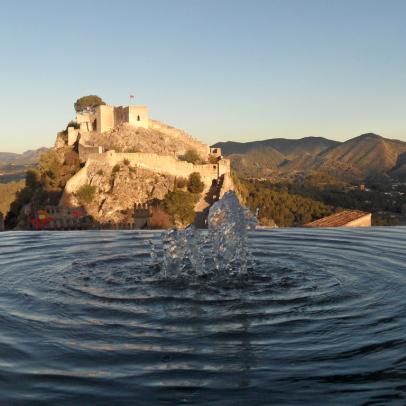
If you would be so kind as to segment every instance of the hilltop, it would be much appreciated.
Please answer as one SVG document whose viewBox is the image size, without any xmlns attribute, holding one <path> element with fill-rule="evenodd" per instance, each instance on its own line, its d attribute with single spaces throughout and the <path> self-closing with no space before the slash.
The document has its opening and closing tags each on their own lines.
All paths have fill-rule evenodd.
<svg viewBox="0 0 406 406">
<path fill-rule="evenodd" d="M 406 179 L 406 142 L 390 139 L 371 133 L 367 133 L 351 139 L 345 142 L 339 142 L 317 137 L 308 137 L 296 140 L 276 139 L 243 143 L 229 142 L 220 142 L 214 145 L 222 149 L 223 153 L 230 158 L 234 169 L 248 177 L 269 177 L 281 175 L 291 176 L 297 173 L 315 171 L 349 181 L 363 181 L 375 178 L 383 179 L 389 177 L 400 179 Z"/>
<path fill-rule="evenodd" d="M 154 153 L 160 155 L 181 156 L 188 150 L 192 149 L 197 151 L 201 155 L 207 155 L 208 146 L 190 136 L 190 135 L 183 131 L 159 122 L 155 120 L 151 120 L 148 128 L 136 127 L 128 123 L 122 123 L 104 133 L 100 133 L 96 131 L 83 133 L 80 141 L 82 145 L 93 147 L 102 147 L 104 151 L 113 150 L 117 152 L 127 152 L 132 153 L 136 152 L 147 153 Z"/>
</svg>

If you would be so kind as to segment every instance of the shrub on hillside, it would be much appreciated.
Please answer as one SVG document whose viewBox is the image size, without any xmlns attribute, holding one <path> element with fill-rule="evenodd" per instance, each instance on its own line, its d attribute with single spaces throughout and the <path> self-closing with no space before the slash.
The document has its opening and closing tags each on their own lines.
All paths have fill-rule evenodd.
<svg viewBox="0 0 406 406">
<path fill-rule="evenodd" d="M 197 194 L 202 193 L 204 189 L 204 184 L 201 180 L 201 178 L 200 173 L 196 172 L 194 172 L 189 175 L 187 187 L 189 192 Z"/>
<path fill-rule="evenodd" d="M 77 195 L 78 198 L 81 203 L 86 203 L 88 204 L 92 202 L 96 192 L 96 187 L 94 186 L 88 185 L 84 185 L 78 190 Z"/>
<path fill-rule="evenodd" d="M 130 165 L 130 161 L 128 159 L 124 159 L 123 161 L 124 165 L 129 166 Z"/>
<path fill-rule="evenodd" d="M 121 165 L 118 164 L 114 165 L 114 166 L 112 170 L 113 175 L 114 174 L 120 171 L 120 166 Z"/>
<path fill-rule="evenodd" d="M 180 189 L 184 189 L 187 185 L 188 184 L 188 180 L 186 178 L 180 177 L 178 178 L 176 178 L 176 187 Z"/>
<path fill-rule="evenodd" d="M 193 149 L 190 149 L 186 151 L 186 152 L 181 158 L 182 160 L 195 164 L 200 162 L 201 158 L 197 151 Z"/>
<path fill-rule="evenodd" d="M 106 104 L 99 96 L 93 95 L 87 95 L 89 96 L 84 96 L 76 100 L 74 104 L 75 111 L 78 112 L 83 110 L 88 107 L 92 108 L 96 107 L 100 105 L 104 105 Z"/>
</svg>

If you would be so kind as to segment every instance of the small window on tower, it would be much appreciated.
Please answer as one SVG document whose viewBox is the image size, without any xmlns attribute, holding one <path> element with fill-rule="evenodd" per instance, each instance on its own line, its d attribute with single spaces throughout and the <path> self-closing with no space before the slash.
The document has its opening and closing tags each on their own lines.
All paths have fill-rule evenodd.
<svg viewBox="0 0 406 406">
<path fill-rule="evenodd" d="M 140 121 L 140 115 L 137 116 L 137 121 Z"/>
</svg>

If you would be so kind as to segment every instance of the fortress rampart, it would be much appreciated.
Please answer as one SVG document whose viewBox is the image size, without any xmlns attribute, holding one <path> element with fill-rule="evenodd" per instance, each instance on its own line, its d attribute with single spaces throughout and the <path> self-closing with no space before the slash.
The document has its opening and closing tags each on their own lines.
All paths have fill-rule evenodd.
<svg viewBox="0 0 406 406">
<path fill-rule="evenodd" d="M 79 143 L 78 148 L 79 156 L 81 163 L 83 163 L 87 161 L 90 155 L 98 154 L 103 153 L 103 148 L 102 146 L 98 146 L 96 147 L 84 145 L 81 143 Z"/>
<path fill-rule="evenodd" d="M 59 203 L 60 206 L 70 206 L 70 196 L 78 191 L 80 187 L 88 183 L 88 171 L 89 161 L 87 161 L 84 167 L 79 170 L 75 175 L 68 180 L 65 186 L 63 194 L 61 199 Z"/>
<path fill-rule="evenodd" d="M 142 167 L 158 172 L 171 174 L 171 175 L 179 177 L 186 177 L 194 172 L 198 172 L 206 183 L 218 178 L 225 173 L 229 172 L 229 160 L 223 160 L 215 164 L 204 164 L 196 165 L 185 161 L 181 161 L 172 156 L 164 156 L 152 153 L 117 153 L 114 151 L 109 151 L 105 153 L 91 154 L 88 155 L 88 161 L 106 162 L 111 166 L 121 163 L 125 160 L 129 161 L 131 165 Z"/>
</svg>

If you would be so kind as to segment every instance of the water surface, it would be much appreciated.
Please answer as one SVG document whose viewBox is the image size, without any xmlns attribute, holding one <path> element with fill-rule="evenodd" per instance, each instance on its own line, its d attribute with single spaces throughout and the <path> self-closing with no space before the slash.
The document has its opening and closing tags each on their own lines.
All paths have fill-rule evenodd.
<svg viewBox="0 0 406 406">
<path fill-rule="evenodd" d="M 0 404 L 37 404 L 165 404 L 255 405 L 270 404 L 406 404 L 406 227 L 362 229 L 284 229 L 253 232 L 249 242 L 256 264 L 248 278 L 206 278 L 163 280 L 157 267 L 151 267 L 149 239 L 158 242 L 161 233 L 140 231 L 38 232 L 0 233 Z"/>
</svg>

